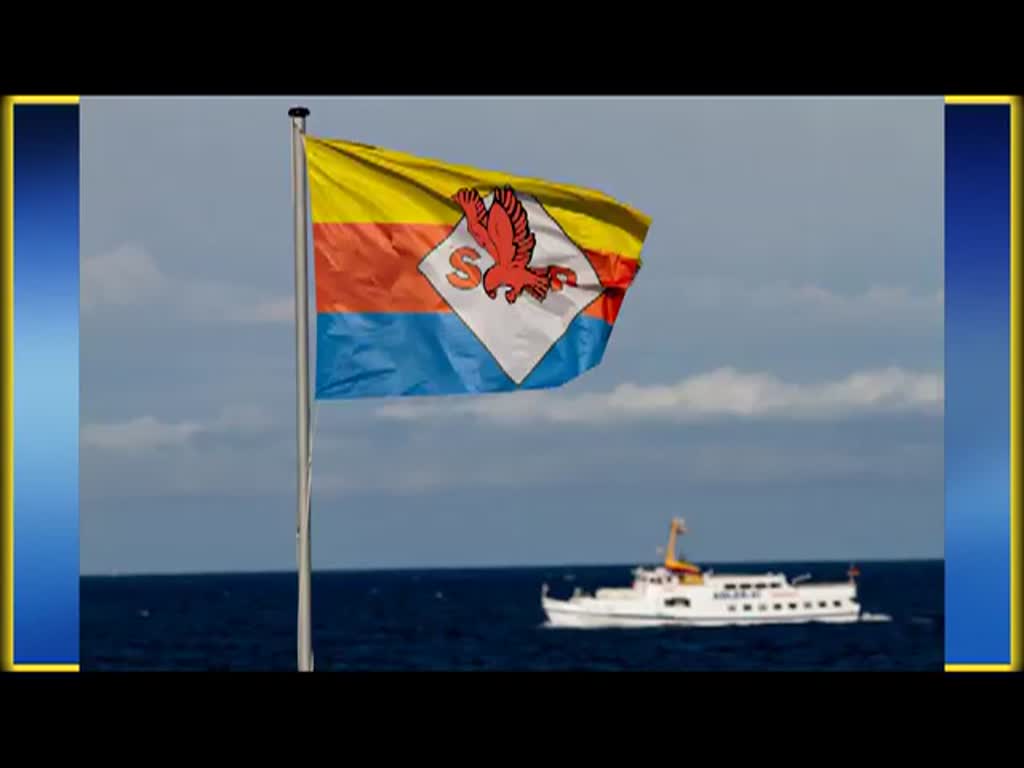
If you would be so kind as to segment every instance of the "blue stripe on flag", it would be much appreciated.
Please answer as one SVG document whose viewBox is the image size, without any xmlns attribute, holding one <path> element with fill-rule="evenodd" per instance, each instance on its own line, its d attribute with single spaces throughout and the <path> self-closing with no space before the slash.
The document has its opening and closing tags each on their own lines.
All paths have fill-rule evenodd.
<svg viewBox="0 0 1024 768">
<path fill-rule="evenodd" d="M 322 313 L 317 316 L 316 371 L 316 399 L 323 400 L 354 398 L 487 393 L 513 390 L 518 388 L 455 313 L 366 314 L 344 313 Z M 576 377 L 600 363 L 613 327 L 598 318 L 579 316 L 519 388 L 534 389 L 556 387 Z"/>
</svg>

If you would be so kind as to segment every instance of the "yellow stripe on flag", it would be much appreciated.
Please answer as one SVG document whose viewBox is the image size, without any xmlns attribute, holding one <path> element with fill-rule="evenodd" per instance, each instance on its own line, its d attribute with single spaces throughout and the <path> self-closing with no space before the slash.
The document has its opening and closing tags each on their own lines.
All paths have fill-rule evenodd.
<svg viewBox="0 0 1024 768">
<path fill-rule="evenodd" d="M 508 185 L 537 199 L 579 247 L 639 260 L 642 245 L 651 221 L 647 215 L 600 192 L 586 188 L 448 163 L 352 142 L 307 136 L 305 140 L 313 223 L 456 224 L 463 212 L 450 197 L 461 187 L 474 187 L 485 197 L 494 187 Z"/>
</svg>

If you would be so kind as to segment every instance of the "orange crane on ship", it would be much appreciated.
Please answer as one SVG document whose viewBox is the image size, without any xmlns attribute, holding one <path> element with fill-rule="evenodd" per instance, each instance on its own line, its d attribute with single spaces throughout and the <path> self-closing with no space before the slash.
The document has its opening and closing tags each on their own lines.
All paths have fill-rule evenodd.
<svg viewBox="0 0 1024 768">
<path fill-rule="evenodd" d="M 693 584 L 703 583 L 702 571 L 697 565 L 676 557 L 676 543 L 677 535 L 685 534 L 687 530 L 685 522 L 682 518 L 673 518 L 670 525 L 669 537 L 664 560 L 664 567 L 674 574 L 678 574 L 682 583 Z"/>
</svg>

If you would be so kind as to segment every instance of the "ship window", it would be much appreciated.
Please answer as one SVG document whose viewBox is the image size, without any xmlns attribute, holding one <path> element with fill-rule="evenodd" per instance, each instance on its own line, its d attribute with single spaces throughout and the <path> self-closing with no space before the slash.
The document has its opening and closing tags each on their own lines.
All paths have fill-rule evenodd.
<svg viewBox="0 0 1024 768">
<path fill-rule="evenodd" d="M 746 603 L 743 607 L 743 610 L 749 612 L 751 609 L 751 605 L 747 604 Z"/>
<path fill-rule="evenodd" d="M 791 603 L 790 602 L 789 607 L 791 610 L 795 610 L 798 608 L 798 604 L 796 603 Z"/>
<path fill-rule="evenodd" d="M 818 604 L 820 608 L 824 608 L 827 607 L 827 603 L 824 601 L 820 601 Z"/>
<path fill-rule="evenodd" d="M 755 585 L 757 589 L 762 589 L 762 590 L 766 588 L 766 584 L 762 583 L 759 583 Z"/>
<path fill-rule="evenodd" d="M 685 607 L 690 607 L 690 600 L 687 598 L 669 598 L 665 600 L 665 606 L 674 606 L 681 605 Z"/>
<path fill-rule="evenodd" d="M 778 582 L 774 582 L 770 584 L 771 588 L 781 588 L 781 583 Z"/>
<path fill-rule="evenodd" d="M 727 590 L 733 590 L 737 587 L 736 586 L 735 584 L 726 584 L 724 588 Z"/>
<path fill-rule="evenodd" d="M 741 583 L 740 588 L 744 590 L 748 590 L 752 587 L 751 586 L 748 582 L 747 584 L 742 584 Z"/>
<path fill-rule="evenodd" d="M 775 610 L 781 610 L 782 607 L 781 604 L 774 604 L 774 606 L 773 606 Z"/>
<path fill-rule="evenodd" d="M 833 603 L 835 607 L 841 607 L 841 602 L 837 600 Z"/>
<path fill-rule="evenodd" d="M 736 608 L 737 607 L 733 604 L 732 604 L 728 606 L 728 610 L 731 612 L 735 612 Z"/>
<path fill-rule="evenodd" d="M 804 603 L 804 608 L 809 609 L 813 608 L 813 604 L 809 602 L 805 602 L 807 603 Z"/>
</svg>

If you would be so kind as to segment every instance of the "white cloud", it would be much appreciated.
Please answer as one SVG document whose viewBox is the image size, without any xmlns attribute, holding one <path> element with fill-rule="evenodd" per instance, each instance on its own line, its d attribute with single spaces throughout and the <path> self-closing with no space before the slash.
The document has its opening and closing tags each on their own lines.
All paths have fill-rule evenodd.
<svg viewBox="0 0 1024 768">
<path fill-rule="evenodd" d="M 944 292 L 940 289 L 934 292 L 914 293 L 902 286 L 877 284 L 859 292 L 843 294 L 813 283 L 796 283 L 782 280 L 763 284 L 747 284 L 737 280 L 695 276 L 687 276 L 666 287 L 683 304 L 696 309 L 722 309 L 730 311 L 741 309 L 758 312 L 794 312 L 804 317 L 804 313 L 813 312 L 816 321 L 820 319 L 851 324 L 890 324 L 912 322 L 938 324 L 943 320 Z"/>
<path fill-rule="evenodd" d="M 740 374 L 728 369 L 686 379 L 670 387 L 623 386 L 609 393 L 577 395 L 535 393 L 443 402 L 411 401 L 389 405 L 387 416 L 410 419 L 442 417 L 428 428 L 381 430 L 380 424 L 339 414 L 336 430 L 322 413 L 314 440 L 313 486 L 316 500 L 364 492 L 403 496 L 457 489 L 510 490 L 530 494 L 567 485 L 598 483 L 623 471 L 621 455 L 558 429 L 563 424 L 631 423 L 639 428 L 624 430 L 630 462 L 627 483 L 677 482 L 706 487 L 810 482 L 825 479 L 882 479 L 924 477 L 941 469 L 941 436 L 892 429 L 864 444 L 864 435 L 830 422 L 826 428 L 780 435 L 767 423 L 739 436 L 733 431 L 644 430 L 644 424 L 703 419 L 719 425 L 722 418 L 818 418 L 879 408 L 939 408 L 942 401 L 941 378 L 892 370 L 857 374 L 840 380 L 800 386 L 762 374 Z M 295 474 L 292 411 L 283 416 L 269 409 L 235 406 L 208 417 L 166 421 L 151 416 L 83 427 L 83 486 L 90 495 L 113 496 L 205 495 L 286 497 L 294 491 Z M 474 420 L 499 422 L 502 428 L 473 430 L 469 435 L 452 423 L 453 407 Z M 540 428 L 537 441 L 518 426 Z"/>
<path fill-rule="evenodd" d="M 149 254 L 138 245 L 126 244 L 113 251 L 84 259 L 81 268 L 81 305 L 83 310 L 92 311 L 101 306 L 120 307 L 142 305 L 161 300 L 171 293 L 172 285 Z"/>
<path fill-rule="evenodd" d="M 186 318 L 203 322 L 224 322 L 245 325 L 293 323 L 293 300 L 291 296 L 277 297 L 268 296 L 253 288 L 223 281 L 178 279 L 164 273 L 152 255 L 144 248 L 136 244 L 126 244 L 110 252 L 84 259 L 82 265 L 81 305 L 84 312 L 92 313 L 103 308 L 121 308 L 137 306 L 159 306 L 177 311 Z"/>
<path fill-rule="evenodd" d="M 367 439 L 349 435 L 341 438 L 316 438 L 314 446 L 313 490 L 315 494 L 328 496 L 353 492 L 378 492 L 401 495 L 452 489 L 513 489 L 530 493 L 541 487 L 559 486 L 565 482 L 567 471 L 577 472 L 595 461 L 602 463 L 606 457 L 577 454 L 567 469 L 565 456 L 556 449 L 541 449 L 525 452 L 496 440 L 487 442 L 486 449 L 468 458 L 465 445 L 456 440 L 406 439 L 387 449 L 388 461 L 382 461 L 374 454 L 368 454 L 359 443 Z"/>
<path fill-rule="evenodd" d="M 230 406 L 222 411 L 217 417 L 208 421 L 185 420 L 176 422 L 164 421 L 148 415 L 116 423 L 83 425 L 80 438 L 85 446 L 108 451 L 138 453 L 160 449 L 186 447 L 195 437 L 206 434 L 249 434 L 265 430 L 273 424 L 270 418 L 261 408 L 241 406 Z"/>
<path fill-rule="evenodd" d="M 188 421 L 169 423 L 147 416 L 113 424 L 92 424 L 83 426 L 81 433 L 82 441 L 86 446 L 114 451 L 144 451 L 184 445 L 195 435 L 202 431 L 202 426 L 196 422 Z"/>
<path fill-rule="evenodd" d="M 909 372 L 895 367 L 855 373 L 840 380 L 806 384 L 787 383 L 768 373 L 745 373 L 726 367 L 661 386 L 626 383 L 607 393 L 585 393 L 572 396 L 550 391 L 510 393 L 455 400 L 421 402 L 407 401 L 383 406 L 376 411 L 380 416 L 400 421 L 460 415 L 511 425 L 524 425 L 538 422 L 590 424 L 646 420 L 688 421 L 729 418 L 752 419 L 820 419 L 841 418 L 865 412 L 893 410 L 941 410 L 944 399 L 944 387 L 942 374 Z"/>
<path fill-rule="evenodd" d="M 875 285 L 862 292 L 848 295 L 839 294 L 816 285 L 806 283 L 798 285 L 786 282 L 774 282 L 760 287 L 750 293 L 754 308 L 790 307 L 820 310 L 823 314 L 837 319 L 853 321 L 866 321 L 902 315 L 928 316 L 941 321 L 944 295 L 941 290 L 934 293 L 913 294 L 901 286 Z"/>
<path fill-rule="evenodd" d="M 262 300 L 250 305 L 233 307 L 231 319 L 242 324 L 290 324 L 294 322 L 294 301 L 291 296 L 277 299 Z"/>
<path fill-rule="evenodd" d="M 823 448 L 819 445 L 803 446 L 796 442 L 781 446 L 750 445 L 741 443 L 714 443 L 690 447 L 676 459 L 686 466 L 677 470 L 685 475 L 689 482 L 714 486 L 719 484 L 752 486 L 782 482 L 792 483 L 859 478 L 886 479 L 929 476 L 942 469 L 942 443 L 918 442 L 900 442 L 879 439 L 878 444 L 867 450 L 838 445 Z"/>
</svg>

